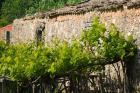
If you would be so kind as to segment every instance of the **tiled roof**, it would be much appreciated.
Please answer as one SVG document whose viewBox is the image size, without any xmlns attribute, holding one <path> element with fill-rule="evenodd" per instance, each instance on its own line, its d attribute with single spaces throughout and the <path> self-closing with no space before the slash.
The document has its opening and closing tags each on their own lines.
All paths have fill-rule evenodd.
<svg viewBox="0 0 140 93">
<path fill-rule="evenodd" d="M 0 32 L 3 31 L 12 31 L 13 29 L 13 28 L 12 24 L 10 24 L 4 27 L 0 28 Z"/>
</svg>

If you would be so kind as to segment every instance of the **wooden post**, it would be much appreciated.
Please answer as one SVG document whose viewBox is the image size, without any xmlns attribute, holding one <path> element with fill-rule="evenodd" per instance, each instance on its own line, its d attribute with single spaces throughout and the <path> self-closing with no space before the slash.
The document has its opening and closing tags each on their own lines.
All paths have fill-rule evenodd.
<svg viewBox="0 0 140 93">
<path fill-rule="evenodd" d="M 105 93 L 104 90 L 103 79 L 102 81 L 103 78 L 101 73 L 99 73 L 99 78 L 100 84 L 99 82 L 100 86 L 99 84 L 100 90 L 101 93 Z"/>
<path fill-rule="evenodd" d="M 5 82 L 6 81 L 4 77 L 2 80 L 2 93 L 6 93 L 6 90 L 5 87 L 6 89 Z"/>
<path fill-rule="evenodd" d="M 32 93 L 35 93 L 35 84 L 33 84 L 32 87 Z"/>
<path fill-rule="evenodd" d="M 19 91 L 19 86 L 17 81 L 17 93 L 21 93 Z"/>
</svg>

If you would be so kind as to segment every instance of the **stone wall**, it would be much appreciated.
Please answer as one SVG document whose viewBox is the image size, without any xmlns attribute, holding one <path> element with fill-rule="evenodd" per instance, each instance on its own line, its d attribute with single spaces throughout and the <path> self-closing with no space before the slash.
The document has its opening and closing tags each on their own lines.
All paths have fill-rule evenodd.
<svg viewBox="0 0 140 93">
<path fill-rule="evenodd" d="M 123 33 L 131 34 L 132 32 L 137 39 L 137 44 L 140 45 L 139 42 L 140 35 L 139 37 L 140 30 L 139 32 L 140 24 L 140 19 L 139 21 L 140 13 L 140 8 L 138 7 L 140 4 L 140 0 L 91 0 L 91 1 L 80 4 L 76 6 L 69 6 L 61 9 L 55 10 L 50 11 L 46 13 L 36 13 L 35 15 L 31 16 L 27 16 L 23 18 L 19 19 L 16 19 L 13 24 L 14 28 L 14 30 L 12 33 L 12 38 L 11 38 L 13 43 L 18 42 L 26 42 L 30 41 L 35 40 L 36 29 L 40 27 L 40 24 L 45 23 L 45 31 L 44 29 L 45 42 L 49 41 L 53 38 L 51 37 L 59 37 L 62 39 L 70 40 L 70 38 L 77 37 L 79 36 L 82 30 L 90 26 L 91 22 L 91 21 L 95 15 L 98 15 L 100 17 L 101 21 L 105 23 L 107 27 L 110 23 L 114 23 L 119 29 L 119 30 L 125 32 Z"/>
<path fill-rule="evenodd" d="M 38 18 L 31 20 L 18 19 L 14 21 L 13 26 L 14 26 L 14 30 L 12 33 L 12 42 L 24 42 L 35 39 L 35 34 L 36 30 L 39 26 L 39 24 L 44 23 L 45 23 L 45 40 L 46 42 L 51 40 L 53 36 L 54 37 L 58 37 L 59 38 L 68 40 L 74 37 L 78 37 L 83 29 L 84 29 L 90 26 L 92 20 L 95 15 L 100 17 L 101 21 L 105 23 L 106 27 L 107 26 L 112 23 L 114 23 L 119 30 L 129 35 L 129 34 L 133 34 L 136 39 L 137 37 L 137 44 L 140 46 L 140 24 L 140 9 L 126 9 L 122 10 L 119 10 L 114 12 L 112 11 L 98 12 L 93 11 L 82 14 L 75 14 L 62 16 L 58 16 L 54 18 L 50 19 L 44 18 L 46 19 L 40 19 Z"/>
<path fill-rule="evenodd" d="M 6 31 L 2 30 L 4 31 L 0 31 L 0 41 L 5 41 L 6 43 L 6 38 L 7 40 L 6 35 L 7 31 Z M 9 30 L 8 32 L 10 32 Z M 11 35 L 10 36 L 11 38 Z"/>
<path fill-rule="evenodd" d="M 47 43 L 52 40 L 53 37 L 57 37 L 61 39 L 69 41 L 74 38 L 76 37 L 77 38 L 79 37 L 82 30 L 88 28 L 91 24 L 91 22 L 94 16 L 99 16 L 100 20 L 105 23 L 106 26 L 108 27 L 110 23 L 114 23 L 119 30 L 120 31 L 124 32 L 126 36 L 132 33 L 137 40 L 136 41 L 136 42 L 139 48 L 140 46 L 140 9 L 138 6 L 138 2 L 135 7 L 135 4 L 136 0 L 129 0 L 133 2 L 125 3 L 123 2 L 127 0 L 118 0 L 120 1 L 122 6 L 117 6 L 118 4 L 116 3 L 117 8 L 112 7 L 112 6 L 104 10 L 103 6 L 100 6 L 100 9 L 98 8 L 94 10 L 94 9 L 89 10 L 91 11 L 81 12 L 80 13 L 78 9 L 78 12 L 74 13 L 72 9 L 74 8 L 75 10 L 75 6 L 74 6 L 71 8 L 70 9 L 71 12 L 67 12 L 66 10 L 62 9 L 62 11 L 57 12 L 57 10 L 47 13 L 45 17 L 44 14 L 40 14 L 33 16 L 23 18 L 19 19 L 16 19 L 13 24 L 14 28 L 14 32 L 13 30 L 12 35 L 11 42 L 14 43 L 27 43 L 27 42 L 35 40 L 36 33 L 37 29 L 41 27 L 42 23 L 43 24 L 45 25 L 45 29 L 43 33 L 44 33 L 43 37 L 45 38 L 45 42 Z M 137 62 L 135 65 L 134 73 L 135 72 L 136 73 L 134 77 L 136 77 L 137 83 L 139 89 L 140 79 L 140 75 L 138 74 L 136 74 L 140 72 L 140 55 L 138 54 L 137 58 Z M 104 6 L 110 4 L 108 3 L 106 4 L 104 4 Z M 84 10 L 82 11 L 85 11 L 85 8 L 83 4 Z M 100 11 L 101 8 L 104 11 Z M 111 68 L 113 67 L 107 66 L 107 68 L 109 67 Z M 112 70 L 112 73 L 114 73 L 114 70 Z M 107 70 L 105 71 L 109 70 L 110 69 L 105 69 Z M 111 7 L 113 8 L 111 11 Z M 113 0 L 112 0 L 112 2 L 115 1 Z M 90 9 L 89 7 L 86 8 Z M 116 5 L 115 4 L 115 3 L 112 4 Z M 129 8 L 128 6 L 129 4 Z"/>
<path fill-rule="evenodd" d="M 4 32 L 2 31 L 0 31 L 0 40 L 4 40 Z"/>
<path fill-rule="evenodd" d="M 73 15 L 59 16 L 55 18 L 51 19 L 40 19 L 30 20 L 26 20 L 26 21 L 21 19 L 15 20 L 13 26 L 14 24 L 14 31 L 12 33 L 12 42 L 25 42 L 30 40 L 34 40 L 35 33 L 38 23 L 45 23 L 45 40 L 46 42 L 50 41 L 53 37 L 57 37 L 59 38 L 68 40 L 73 37 L 78 37 L 80 35 L 80 31 L 85 28 L 89 26 L 94 14 L 93 12 L 89 12 L 89 13 L 77 15 Z"/>
</svg>

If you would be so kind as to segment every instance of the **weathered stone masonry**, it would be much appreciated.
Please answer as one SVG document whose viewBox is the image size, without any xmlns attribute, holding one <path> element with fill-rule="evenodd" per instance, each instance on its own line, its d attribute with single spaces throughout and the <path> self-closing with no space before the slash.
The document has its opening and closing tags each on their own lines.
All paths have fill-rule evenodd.
<svg viewBox="0 0 140 93">
<path fill-rule="evenodd" d="M 35 40 L 36 32 L 37 28 L 41 27 L 42 24 L 46 25 L 45 26 L 44 34 L 45 42 L 49 42 L 53 37 L 57 37 L 64 40 L 68 40 L 68 41 L 74 37 L 79 37 L 80 34 L 82 30 L 90 26 L 91 22 L 91 21 L 95 15 L 100 17 L 100 20 L 106 24 L 107 28 L 110 23 L 114 23 L 119 30 L 127 34 L 125 35 L 133 34 L 136 39 L 137 39 L 136 44 L 140 47 L 140 0 L 93 0 L 95 1 L 91 1 L 75 6 L 69 6 L 61 9 L 55 10 L 45 13 L 38 13 L 32 16 L 28 16 L 21 19 L 16 19 L 13 24 L 14 28 L 14 32 L 13 30 L 12 35 L 11 42 L 13 43 L 26 42 L 30 41 Z M 137 73 L 140 73 L 140 55 L 137 56 L 138 62 L 136 63 L 135 72 L 138 74 L 135 74 L 136 80 L 140 81 L 140 75 Z"/>
<path fill-rule="evenodd" d="M 13 24 L 14 28 L 14 30 L 12 33 L 12 42 L 25 42 L 30 40 L 34 40 L 35 33 L 36 29 L 41 25 L 39 24 L 45 23 L 45 40 L 46 42 L 50 40 L 51 40 L 51 38 L 56 36 L 62 38 L 60 39 L 65 39 L 69 40 L 70 38 L 79 36 L 81 30 L 89 26 L 90 26 L 91 20 L 93 19 L 94 15 L 98 15 L 103 22 L 107 25 L 108 24 L 113 23 L 118 27 L 120 31 L 123 31 L 129 34 L 128 32 L 132 33 L 138 38 L 140 37 L 138 34 L 140 33 L 139 28 L 140 18 L 139 20 L 140 14 L 140 9 L 137 7 L 140 5 L 140 1 L 138 1 L 132 0 L 128 2 L 127 0 L 93 0 L 95 1 L 91 1 L 75 6 L 71 6 L 56 10 L 53 10 L 49 12 L 45 13 L 38 13 L 33 16 L 28 16 L 24 18 L 15 20 Z M 139 42 L 137 42 L 138 44 L 139 46 Z"/>
</svg>

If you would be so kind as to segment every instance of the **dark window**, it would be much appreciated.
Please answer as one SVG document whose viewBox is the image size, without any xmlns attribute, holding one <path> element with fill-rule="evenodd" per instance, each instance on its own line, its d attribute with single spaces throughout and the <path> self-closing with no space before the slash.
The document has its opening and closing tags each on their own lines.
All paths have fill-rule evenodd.
<svg viewBox="0 0 140 93">
<path fill-rule="evenodd" d="M 10 42 L 10 32 L 8 31 L 6 31 L 6 43 L 9 44 Z"/>
</svg>

